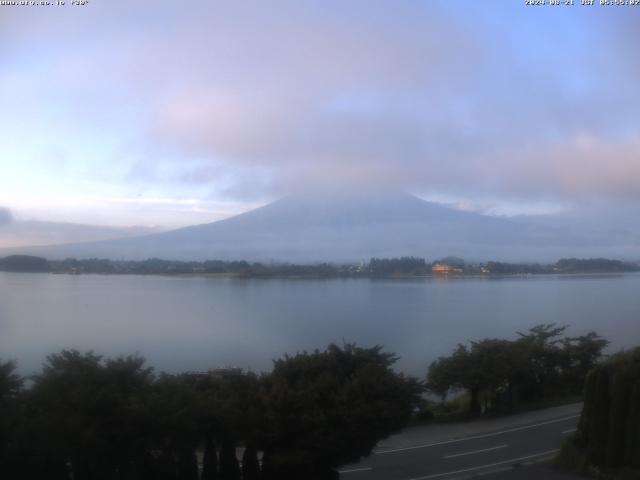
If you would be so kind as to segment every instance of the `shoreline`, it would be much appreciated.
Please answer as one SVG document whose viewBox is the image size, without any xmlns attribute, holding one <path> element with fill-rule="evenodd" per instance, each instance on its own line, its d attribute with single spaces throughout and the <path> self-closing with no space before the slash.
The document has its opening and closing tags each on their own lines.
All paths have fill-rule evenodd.
<svg viewBox="0 0 640 480">
<path fill-rule="evenodd" d="M 280 279 L 303 280 L 325 279 L 329 280 L 338 279 L 402 280 L 434 279 L 439 280 L 486 279 L 499 279 L 555 277 L 596 277 L 621 276 L 640 273 L 640 271 L 630 271 L 626 272 L 614 271 L 570 272 L 515 273 L 511 274 L 477 274 L 473 273 L 467 274 L 462 273 L 450 274 L 418 274 L 414 275 L 404 274 L 385 275 L 357 274 L 316 275 L 310 274 L 305 275 L 299 274 L 246 274 L 230 272 L 220 273 L 179 273 L 157 272 L 146 273 L 140 272 L 70 272 L 66 271 L 32 272 L 8 271 L 0 270 L 0 273 L 17 274 L 40 274 L 78 276 L 147 276 L 191 278 L 232 279 Z"/>
<path fill-rule="evenodd" d="M 144 260 L 115 260 L 94 258 L 54 260 L 26 255 L 14 255 L 0 259 L 0 272 L 47 273 L 76 275 L 91 274 L 116 275 L 141 275 L 194 276 L 212 278 L 295 278 L 303 279 L 336 278 L 432 279 L 443 280 L 462 278 L 525 278 L 543 275 L 613 275 L 640 271 L 640 262 L 634 262 L 603 258 L 580 259 L 576 258 L 563 258 L 553 263 L 512 263 L 492 261 L 480 262 L 469 262 L 457 257 L 449 257 L 431 262 L 419 257 L 379 258 L 372 257 L 368 262 L 350 263 L 265 263 L 242 260 L 198 260 L 188 261 L 151 258 Z"/>
</svg>

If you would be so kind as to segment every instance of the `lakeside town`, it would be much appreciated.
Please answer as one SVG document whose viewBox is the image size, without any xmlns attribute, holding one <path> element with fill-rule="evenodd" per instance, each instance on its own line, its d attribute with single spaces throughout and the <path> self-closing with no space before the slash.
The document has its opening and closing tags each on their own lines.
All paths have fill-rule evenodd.
<svg viewBox="0 0 640 480">
<path fill-rule="evenodd" d="M 395 277 L 517 275 L 565 274 L 623 273 L 640 271 L 640 262 L 632 262 L 602 258 L 579 259 L 575 258 L 563 258 L 552 264 L 532 263 L 514 263 L 491 261 L 485 263 L 469 262 L 457 257 L 447 257 L 431 262 L 419 257 L 373 258 L 366 262 L 340 264 L 326 263 L 304 264 L 213 260 L 201 261 L 177 261 L 154 258 L 138 261 L 131 260 L 83 259 L 48 260 L 44 258 L 25 255 L 13 255 L 0 259 L 0 271 L 13 272 L 31 272 L 65 274 L 123 274 L 146 275 L 195 275 L 257 277 Z"/>
</svg>

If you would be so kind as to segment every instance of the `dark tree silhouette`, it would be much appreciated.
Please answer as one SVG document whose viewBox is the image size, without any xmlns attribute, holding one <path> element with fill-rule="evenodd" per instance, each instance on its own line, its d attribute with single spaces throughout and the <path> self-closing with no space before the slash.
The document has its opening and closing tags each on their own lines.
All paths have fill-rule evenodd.
<svg viewBox="0 0 640 480">
<path fill-rule="evenodd" d="M 260 468 L 258 459 L 257 455 L 257 451 L 255 447 L 249 444 L 247 445 L 243 454 L 242 461 L 242 480 L 260 480 Z"/>
<path fill-rule="evenodd" d="M 222 442 L 220 456 L 220 474 L 219 478 L 222 480 L 239 480 L 241 476 L 240 468 L 236 454 L 236 445 L 230 432 L 225 432 Z"/>
<path fill-rule="evenodd" d="M 205 441 L 203 456 L 203 465 L 202 476 L 201 480 L 218 480 L 218 461 L 216 449 L 215 444 L 209 435 Z"/>
<path fill-rule="evenodd" d="M 289 356 L 275 362 L 272 374 L 264 379 L 263 393 L 271 421 L 270 431 L 272 435 L 265 443 L 269 474 L 280 478 L 328 478 L 333 476 L 332 470 L 340 465 L 355 461 L 370 453 L 377 442 L 405 425 L 418 401 L 422 388 L 419 382 L 396 373 L 390 368 L 397 359 L 393 354 L 384 353 L 381 347 L 365 349 L 350 345 L 342 347 L 331 345 L 326 351 L 317 351 Z"/>
<path fill-rule="evenodd" d="M 0 362 L 0 473 L 3 478 L 70 480 L 205 480 L 306 479 L 313 480 L 336 478 L 335 468 L 369 453 L 378 440 L 405 425 L 417 403 L 421 387 L 417 381 L 395 373 L 391 367 L 396 358 L 379 348 L 363 349 L 348 344 L 342 348 L 332 345 L 326 351 L 300 354 L 276 361 L 273 372 L 259 377 L 252 374 L 211 375 L 203 374 L 155 375 L 142 358 L 135 356 L 106 359 L 93 353 L 68 350 L 49 356 L 29 388 L 24 388 L 13 364 Z M 203 445 L 203 472 L 199 476 L 196 452 Z M 236 455 L 236 444 L 244 448 L 242 472 Z M 265 451 L 262 473 L 258 460 L 258 450 Z M 215 440 L 220 442 L 220 455 L 216 455 Z"/>
<path fill-rule="evenodd" d="M 469 397 L 469 413 L 475 415 L 485 410 L 511 408 L 518 404 L 565 394 L 580 394 L 588 370 L 596 364 L 608 342 L 592 332 L 580 337 L 562 337 L 567 327 L 559 327 L 554 324 L 543 324 L 534 327 L 526 333 L 519 333 L 517 340 L 491 339 L 469 342 L 469 346 L 460 344 L 449 357 L 441 357 L 430 365 L 427 377 L 427 389 L 444 399 L 451 390 L 465 390 Z"/>
</svg>

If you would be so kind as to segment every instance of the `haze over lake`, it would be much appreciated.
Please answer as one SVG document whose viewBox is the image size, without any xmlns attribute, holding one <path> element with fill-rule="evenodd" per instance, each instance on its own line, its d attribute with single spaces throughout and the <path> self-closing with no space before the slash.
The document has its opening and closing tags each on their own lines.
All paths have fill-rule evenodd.
<svg viewBox="0 0 640 480">
<path fill-rule="evenodd" d="M 339 279 L 319 280 L 208 278 L 191 277 L 22 274 L 0 273 L 0 357 L 18 359 L 22 373 L 37 370 L 45 355 L 64 348 L 91 349 L 106 355 L 142 353 L 156 368 L 169 371 L 200 370 L 220 366 L 238 366 L 259 371 L 269 370 L 273 358 L 299 350 L 325 347 L 329 342 L 355 342 L 364 346 L 382 344 L 402 357 L 396 366 L 405 372 L 423 376 L 429 361 L 448 352 L 459 342 L 493 336 L 510 337 L 536 324 L 552 322 L 571 325 L 569 334 L 581 334 L 593 329 L 611 341 L 614 349 L 640 343 L 640 275 L 544 276 L 522 278 L 394 279 Z"/>
</svg>

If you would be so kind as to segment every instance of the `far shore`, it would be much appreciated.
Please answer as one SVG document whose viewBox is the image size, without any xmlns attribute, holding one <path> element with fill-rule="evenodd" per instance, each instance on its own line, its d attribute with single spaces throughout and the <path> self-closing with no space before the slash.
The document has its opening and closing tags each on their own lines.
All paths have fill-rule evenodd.
<svg viewBox="0 0 640 480">
<path fill-rule="evenodd" d="M 142 261 L 98 259 L 80 259 L 50 260 L 45 258 L 26 255 L 13 255 L 0 259 L 0 271 L 13 272 L 47 273 L 77 275 L 90 274 L 195 276 L 213 278 L 290 278 L 294 279 L 341 278 L 372 278 L 405 279 L 433 278 L 438 279 L 463 278 L 521 277 L 544 275 L 607 275 L 640 271 L 640 262 L 631 262 L 620 260 L 600 258 L 579 259 L 575 258 L 565 258 L 549 264 L 535 263 L 513 263 L 493 261 L 483 262 L 470 262 L 457 257 L 447 257 L 430 262 L 421 257 L 371 258 L 368 262 L 352 263 L 310 263 L 306 264 L 249 262 L 245 260 L 232 261 L 220 260 L 192 261 L 181 261 L 152 258 Z"/>
</svg>

